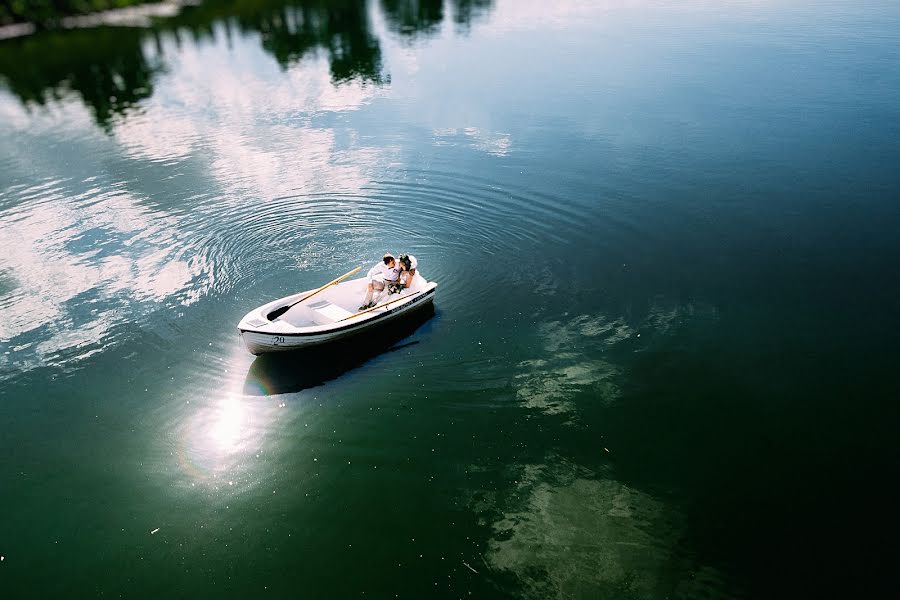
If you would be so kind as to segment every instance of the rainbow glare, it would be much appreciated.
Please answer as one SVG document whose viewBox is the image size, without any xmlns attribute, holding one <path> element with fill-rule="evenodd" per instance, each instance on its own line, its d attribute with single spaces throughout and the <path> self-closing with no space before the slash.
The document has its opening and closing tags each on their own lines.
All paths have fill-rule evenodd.
<svg viewBox="0 0 900 600">
<path fill-rule="evenodd" d="M 266 397 L 278 394 L 278 386 L 274 383 L 270 374 L 265 372 L 258 372 L 254 371 L 249 374 L 243 385 L 243 394 L 248 397 Z"/>
</svg>

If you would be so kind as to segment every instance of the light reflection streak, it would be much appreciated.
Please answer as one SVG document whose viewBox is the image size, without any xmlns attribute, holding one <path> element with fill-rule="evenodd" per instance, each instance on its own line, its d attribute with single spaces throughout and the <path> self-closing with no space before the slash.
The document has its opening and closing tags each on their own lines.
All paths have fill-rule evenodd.
<svg viewBox="0 0 900 600">
<path fill-rule="evenodd" d="M 217 452 L 221 454 L 227 454 L 232 453 L 240 447 L 240 439 L 242 431 L 251 428 L 251 423 L 247 421 L 246 411 L 239 398 L 229 394 L 219 405 L 213 424 L 208 432 Z"/>
<path fill-rule="evenodd" d="M 263 457 L 274 442 L 272 437 L 287 406 L 280 398 L 246 395 L 244 387 L 244 376 L 252 359 L 239 344 L 235 344 L 232 356 L 226 361 L 211 363 L 193 387 L 200 389 L 209 389 L 209 395 L 185 394 L 184 410 L 180 411 L 173 426 L 178 432 L 176 453 L 180 471 L 186 478 L 181 483 L 191 485 L 204 484 L 215 489 L 225 485 L 237 492 L 246 491 L 262 479 L 260 472 Z M 223 370 L 228 372 L 223 383 L 216 386 Z"/>
</svg>

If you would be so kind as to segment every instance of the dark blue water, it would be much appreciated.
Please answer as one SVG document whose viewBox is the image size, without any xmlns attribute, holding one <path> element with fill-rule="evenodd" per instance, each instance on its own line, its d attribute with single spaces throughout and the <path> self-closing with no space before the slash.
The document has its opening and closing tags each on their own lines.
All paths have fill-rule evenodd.
<svg viewBox="0 0 900 600">
<path fill-rule="evenodd" d="M 102 27 L 43 33 L 0 42 L 0 580 L 9 597 L 86 596 L 533 597 L 642 598 L 882 596 L 892 591 L 898 378 L 896 346 L 900 215 L 900 8 L 893 2 L 594 2 L 446 1 L 231 2 L 210 1 L 140 27 Z M 277 359 L 254 359 L 240 344 L 235 323 L 255 306 L 375 262 L 385 251 L 414 253 L 426 278 L 440 283 L 434 312 L 350 347 Z"/>
</svg>

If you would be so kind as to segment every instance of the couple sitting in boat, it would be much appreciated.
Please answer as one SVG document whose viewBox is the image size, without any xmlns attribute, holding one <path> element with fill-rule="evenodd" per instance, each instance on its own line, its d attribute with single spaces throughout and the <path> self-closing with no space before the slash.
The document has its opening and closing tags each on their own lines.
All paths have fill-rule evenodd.
<svg viewBox="0 0 900 600">
<path fill-rule="evenodd" d="M 368 283 L 365 301 L 358 309 L 362 310 L 373 307 L 378 303 L 384 290 L 387 289 L 388 295 L 397 293 L 411 286 L 416 273 L 417 261 L 415 257 L 409 254 L 401 254 L 398 260 L 391 253 L 386 253 L 381 261 L 374 266 L 367 274 Z M 373 299 L 373 293 L 378 292 L 377 296 Z"/>
</svg>

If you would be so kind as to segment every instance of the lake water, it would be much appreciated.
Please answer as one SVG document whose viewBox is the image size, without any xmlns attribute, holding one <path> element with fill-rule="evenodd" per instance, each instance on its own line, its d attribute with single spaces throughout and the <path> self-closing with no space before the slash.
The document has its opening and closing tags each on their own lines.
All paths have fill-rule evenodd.
<svg viewBox="0 0 900 600">
<path fill-rule="evenodd" d="M 890 589 L 897 529 L 893 488 L 897 465 L 900 226 L 900 5 L 890 1 L 740 1 L 341 0 L 332 2 L 210 1 L 148 26 L 51 32 L 0 42 L 0 584 L 3 597 L 559 597 L 590 598 L 875 597 Z M 246 311 L 276 297 L 320 285 L 358 265 L 372 265 L 385 251 L 414 253 L 425 278 L 440 283 L 433 313 L 346 351 L 276 360 L 256 359 L 242 348 L 235 326 Z"/>
</svg>

